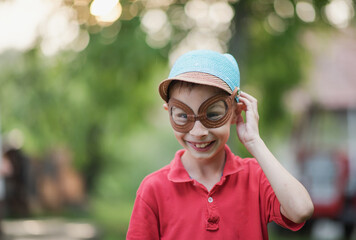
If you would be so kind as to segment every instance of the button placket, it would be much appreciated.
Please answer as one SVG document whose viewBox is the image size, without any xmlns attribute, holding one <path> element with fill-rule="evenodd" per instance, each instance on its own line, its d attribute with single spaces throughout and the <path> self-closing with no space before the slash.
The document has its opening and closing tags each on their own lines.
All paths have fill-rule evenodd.
<svg viewBox="0 0 356 240">
<path fill-rule="evenodd" d="M 207 200 L 207 211 L 206 226 L 206 230 L 209 231 L 216 231 L 219 229 L 219 225 L 220 217 L 216 207 L 216 202 L 215 204 L 214 199 L 209 193 Z"/>
</svg>

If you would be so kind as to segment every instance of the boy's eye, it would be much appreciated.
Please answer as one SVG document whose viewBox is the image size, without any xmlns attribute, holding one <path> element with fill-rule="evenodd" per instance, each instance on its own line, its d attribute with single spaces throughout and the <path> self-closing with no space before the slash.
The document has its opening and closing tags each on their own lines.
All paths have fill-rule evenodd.
<svg viewBox="0 0 356 240">
<path fill-rule="evenodd" d="M 227 106 L 225 102 L 223 101 L 219 101 L 208 107 L 206 114 L 207 119 L 211 121 L 217 121 L 224 117 L 227 111 Z"/>
<path fill-rule="evenodd" d="M 207 113 L 207 117 L 209 120 L 213 120 L 214 121 L 219 120 L 223 115 L 224 117 L 224 114 L 216 112 L 215 113 L 213 112 L 211 113 Z"/>
<path fill-rule="evenodd" d="M 185 112 L 181 109 L 176 107 L 172 107 L 171 113 L 173 121 L 177 124 L 179 125 L 183 125 L 187 123 L 188 117 L 187 113 Z"/>
<path fill-rule="evenodd" d="M 187 119 L 187 114 L 185 113 L 181 113 L 177 114 L 178 119 L 179 118 L 182 118 Z"/>
</svg>

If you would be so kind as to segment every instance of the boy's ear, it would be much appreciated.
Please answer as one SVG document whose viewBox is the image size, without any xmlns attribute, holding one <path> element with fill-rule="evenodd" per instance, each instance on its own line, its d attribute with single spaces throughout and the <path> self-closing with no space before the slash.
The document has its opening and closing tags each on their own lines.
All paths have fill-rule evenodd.
<svg viewBox="0 0 356 240">
<path fill-rule="evenodd" d="M 168 111 L 168 104 L 166 103 L 164 103 L 163 106 L 164 109 Z"/>
<path fill-rule="evenodd" d="M 237 115 L 238 117 L 237 113 L 238 115 L 238 105 L 236 104 L 233 109 L 231 120 L 231 124 L 236 124 L 237 120 Z"/>
<path fill-rule="evenodd" d="M 232 126 L 234 124 L 236 124 L 237 120 L 237 115 L 235 110 L 232 114 L 231 121 Z"/>
<path fill-rule="evenodd" d="M 240 102 L 238 104 L 237 102 L 236 109 L 236 113 L 237 111 L 239 115 L 242 111 L 246 111 L 246 105 L 245 107 L 244 103 Z"/>
<path fill-rule="evenodd" d="M 236 104 L 234 109 L 233 114 L 231 121 L 231 124 L 236 124 L 238 117 L 239 115 L 240 117 L 241 113 L 244 109 L 244 104 L 240 102 Z"/>
</svg>

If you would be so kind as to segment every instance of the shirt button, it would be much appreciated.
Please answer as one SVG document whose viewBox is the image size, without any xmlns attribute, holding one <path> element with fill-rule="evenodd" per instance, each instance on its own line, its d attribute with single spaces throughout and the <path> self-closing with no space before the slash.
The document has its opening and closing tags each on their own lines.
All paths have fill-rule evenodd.
<svg viewBox="0 0 356 240">
<path fill-rule="evenodd" d="M 209 203 L 212 203 L 213 202 L 213 198 L 211 197 L 209 197 L 208 200 Z"/>
</svg>

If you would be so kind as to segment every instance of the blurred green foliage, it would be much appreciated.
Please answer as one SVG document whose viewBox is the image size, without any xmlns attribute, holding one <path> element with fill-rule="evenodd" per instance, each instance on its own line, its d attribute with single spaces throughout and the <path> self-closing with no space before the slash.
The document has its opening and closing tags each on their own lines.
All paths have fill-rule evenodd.
<svg viewBox="0 0 356 240">
<path fill-rule="evenodd" d="M 66 52 L 51 58 L 45 58 L 37 48 L 23 54 L 8 52 L 1 56 L 0 98 L 3 129 L 5 133 L 15 128 L 24 133 L 25 139 L 24 149 L 30 155 L 40 159 L 48 151 L 58 146 L 65 146 L 74 153 L 75 164 L 85 177 L 89 193 L 93 198 L 92 205 L 94 218 L 98 217 L 105 224 L 109 218 L 114 230 L 121 225 L 120 232 L 125 231 L 136 188 L 144 175 L 163 164 L 151 163 L 150 160 L 157 160 L 153 153 L 168 154 L 169 146 L 164 146 L 164 151 L 160 150 L 162 142 L 167 140 L 155 137 L 160 130 L 157 115 L 161 115 L 157 109 L 158 96 L 157 91 L 157 84 L 167 73 L 167 60 L 159 52 L 146 46 L 144 34 L 137 29 L 138 19 L 122 23 L 121 33 L 116 43 L 103 45 L 103 38 L 100 33 L 92 35 L 90 44 L 85 51 L 78 53 Z M 152 125 L 157 126 L 154 133 Z"/>
<path fill-rule="evenodd" d="M 152 49 L 145 42 L 146 35 L 139 28 L 140 21 L 138 17 L 128 21 L 116 22 L 121 29 L 115 41 L 108 44 L 102 33 L 91 34 L 90 43 L 86 49 L 80 53 L 64 52 L 53 57 L 44 57 L 37 47 L 23 54 L 10 51 L 0 55 L 0 102 L 3 133 L 15 128 L 23 131 L 25 138 L 24 150 L 29 154 L 41 158 L 44 153 L 57 146 L 66 146 L 74 153 L 75 165 L 85 177 L 90 197 L 91 216 L 99 223 L 108 234 L 107 239 L 124 238 L 137 187 L 144 176 L 168 163 L 179 146 L 171 133 L 168 119 L 165 112 L 161 106 L 162 102 L 158 95 L 157 87 L 159 82 L 167 76 L 169 69 L 167 58 L 170 46 L 160 49 Z M 240 66 L 242 89 L 255 95 L 259 101 L 261 135 L 267 140 L 277 135 L 285 134 L 290 125 L 282 101 L 284 93 L 298 84 L 303 77 L 303 68 L 308 62 L 308 54 L 299 39 L 303 29 L 327 26 L 321 22 L 308 25 L 300 21 L 295 17 L 288 20 L 288 28 L 283 33 L 271 34 L 264 27 L 265 18 L 273 9 L 271 2 L 265 3 L 261 1 L 240 1 L 234 4 L 236 14 L 234 35 L 230 43 L 230 51 L 238 60 Z M 230 142 L 232 149 L 244 156 L 249 155 L 238 142 L 237 138 L 233 131 Z M 315 1 L 319 11 L 328 1 Z M 255 11 L 257 4 L 267 6 L 266 11 Z"/>
</svg>

